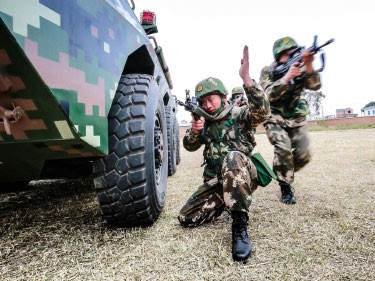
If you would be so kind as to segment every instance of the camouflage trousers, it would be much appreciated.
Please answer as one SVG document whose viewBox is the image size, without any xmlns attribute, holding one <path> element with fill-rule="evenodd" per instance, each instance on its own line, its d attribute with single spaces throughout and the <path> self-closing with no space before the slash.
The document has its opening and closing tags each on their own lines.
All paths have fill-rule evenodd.
<svg viewBox="0 0 375 281">
<path fill-rule="evenodd" d="M 284 126 L 274 123 L 266 122 L 264 126 L 266 130 L 268 139 L 274 148 L 273 170 L 277 176 L 278 182 L 283 182 L 288 184 L 292 184 L 294 180 L 294 173 L 301 169 L 303 167 L 310 161 L 311 157 L 309 150 L 309 142 L 306 125 L 291 127 L 286 125 Z"/>
<path fill-rule="evenodd" d="M 203 184 L 194 192 L 180 211 L 178 218 L 182 225 L 193 227 L 209 222 L 221 215 L 223 210 L 248 212 L 251 202 L 251 196 L 258 186 L 256 169 L 249 157 L 242 153 L 237 151 L 231 151 L 226 156 L 223 163 L 221 174 L 212 179 L 205 178 Z"/>
</svg>

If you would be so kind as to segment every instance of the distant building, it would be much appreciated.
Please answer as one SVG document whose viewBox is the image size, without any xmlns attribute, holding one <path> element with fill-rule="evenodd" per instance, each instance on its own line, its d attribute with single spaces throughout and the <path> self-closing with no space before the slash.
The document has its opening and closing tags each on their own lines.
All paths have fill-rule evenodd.
<svg viewBox="0 0 375 281">
<path fill-rule="evenodd" d="M 344 109 L 336 109 L 336 118 L 340 118 L 357 117 L 358 115 L 359 114 L 354 114 L 352 108 L 346 108 Z"/>
<path fill-rule="evenodd" d="M 190 127 L 191 125 L 191 123 L 185 120 L 183 120 L 180 122 L 180 126 L 183 127 Z"/>
<path fill-rule="evenodd" d="M 361 113 L 362 112 L 364 116 L 375 116 L 375 105 L 371 106 L 368 106 L 361 109 Z"/>
</svg>

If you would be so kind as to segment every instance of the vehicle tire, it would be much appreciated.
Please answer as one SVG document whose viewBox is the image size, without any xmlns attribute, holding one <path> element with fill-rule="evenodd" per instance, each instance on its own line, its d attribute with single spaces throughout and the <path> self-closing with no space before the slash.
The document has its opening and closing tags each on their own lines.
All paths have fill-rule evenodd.
<svg viewBox="0 0 375 281">
<path fill-rule="evenodd" d="M 176 143 L 176 165 L 179 165 L 181 160 L 180 155 L 180 144 L 179 127 L 179 123 L 176 117 L 175 127 L 176 135 L 175 133 Z"/>
<path fill-rule="evenodd" d="M 168 176 L 172 176 L 176 171 L 176 151 L 175 124 L 176 121 L 175 116 L 173 112 L 170 107 L 165 107 L 166 120 L 167 128 L 168 150 Z"/>
<path fill-rule="evenodd" d="M 138 225 L 145 226 L 150 225 L 155 222 L 165 204 L 166 196 L 168 166 L 167 157 L 167 135 L 164 106 L 156 83 L 151 75 L 135 74 L 122 76 L 108 116 L 109 148 L 109 154 L 105 157 L 94 162 L 93 166 L 94 178 L 94 183 L 100 207 L 105 220 L 110 224 L 118 226 L 134 226 Z"/>
</svg>

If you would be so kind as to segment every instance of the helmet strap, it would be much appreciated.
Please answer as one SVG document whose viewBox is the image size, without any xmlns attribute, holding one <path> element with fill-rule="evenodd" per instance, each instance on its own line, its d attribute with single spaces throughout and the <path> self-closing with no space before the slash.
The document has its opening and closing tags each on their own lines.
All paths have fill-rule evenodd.
<svg viewBox="0 0 375 281">
<path fill-rule="evenodd" d="M 221 104 L 220 108 L 218 108 L 214 113 L 213 111 L 212 115 L 215 116 L 218 114 L 224 109 L 225 105 L 225 101 L 223 96 L 221 94 Z"/>
</svg>

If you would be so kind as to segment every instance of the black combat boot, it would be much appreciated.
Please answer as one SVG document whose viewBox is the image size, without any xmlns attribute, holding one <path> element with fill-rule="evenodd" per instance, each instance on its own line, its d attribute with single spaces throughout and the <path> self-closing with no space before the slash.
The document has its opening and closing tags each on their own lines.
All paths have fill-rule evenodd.
<svg viewBox="0 0 375 281">
<path fill-rule="evenodd" d="M 247 230 L 247 226 L 248 218 L 247 213 L 243 212 L 236 211 L 232 211 L 232 216 L 233 220 L 232 227 L 232 256 L 235 261 L 239 261 L 246 262 L 251 254 L 252 250 L 251 244 L 248 238 Z"/>
<path fill-rule="evenodd" d="M 290 184 L 280 183 L 281 191 L 281 201 L 286 204 L 296 204 L 296 200 L 293 193 L 292 188 Z"/>
</svg>

